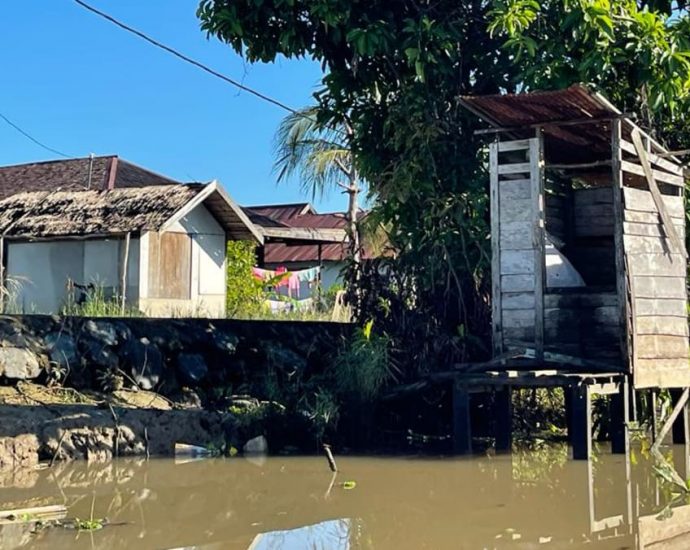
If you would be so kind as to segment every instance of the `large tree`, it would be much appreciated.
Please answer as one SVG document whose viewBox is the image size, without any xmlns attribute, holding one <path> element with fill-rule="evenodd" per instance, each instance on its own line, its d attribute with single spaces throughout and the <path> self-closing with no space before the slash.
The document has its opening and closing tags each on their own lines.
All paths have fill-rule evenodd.
<svg viewBox="0 0 690 550">
<path fill-rule="evenodd" d="M 484 273 L 487 267 L 487 180 L 483 165 L 481 142 L 473 134 L 479 122 L 459 106 L 459 95 L 493 93 L 535 88 L 560 88 L 580 80 L 598 87 L 627 110 L 636 111 L 642 120 L 656 121 L 662 131 L 661 138 L 675 145 L 683 145 L 683 118 L 690 115 L 688 65 L 688 15 L 679 3 L 594 0 L 365 0 L 202 0 L 198 13 L 204 30 L 228 44 L 251 62 L 272 62 L 279 56 L 315 58 L 324 65 L 323 87 L 316 95 L 322 119 L 340 125 L 348 115 L 354 130 L 353 148 L 357 167 L 380 201 L 376 214 L 395 228 L 391 238 L 400 255 L 388 272 L 397 276 L 392 290 L 378 289 L 373 303 L 402 335 L 399 340 L 407 346 L 406 358 L 425 366 L 424 358 L 433 354 L 440 366 L 461 356 L 486 325 Z"/>
</svg>

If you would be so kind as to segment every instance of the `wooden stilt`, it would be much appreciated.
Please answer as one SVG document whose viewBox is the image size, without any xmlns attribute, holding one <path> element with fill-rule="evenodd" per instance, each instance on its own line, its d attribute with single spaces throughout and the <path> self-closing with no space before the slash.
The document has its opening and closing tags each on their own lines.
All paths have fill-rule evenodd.
<svg viewBox="0 0 690 550">
<path fill-rule="evenodd" d="M 611 396 L 610 409 L 611 435 L 611 441 L 612 453 L 617 454 L 626 454 L 628 450 L 628 446 L 629 442 L 627 430 L 629 419 L 629 393 L 627 380 L 620 382 L 619 392 Z"/>
<path fill-rule="evenodd" d="M 510 452 L 512 449 L 512 393 L 509 385 L 499 389 L 495 393 L 495 423 L 496 453 L 502 453 Z"/>
<path fill-rule="evenodd" d="M 571 394 L 571 430 L 569 437 L 573 450 L 573 459 L 578 460 L 588 460 L 591 456 L 592 434 L 591 398 L 589 386 L 585 383 L 568 388 Z"/>
<path fill-rule="evenodd" d="M 453 384 L 453 440 L 454 452 L 459 455 L 470 454 L 472 451 L 472 441 L 470 411 L 470 395 L 467 387 L 468 386 L 457 380 Z"/>
<path fill-rule="evenodd" d="M 657 402 L 657 390 L 651 389 L 648 394 L 648 401 L 647 405 L 648 409 L 648 413 L 651 419 L 651 423 L 652 441 L 656 441 L 657 437 L 658 429 Z"/>
</svg>

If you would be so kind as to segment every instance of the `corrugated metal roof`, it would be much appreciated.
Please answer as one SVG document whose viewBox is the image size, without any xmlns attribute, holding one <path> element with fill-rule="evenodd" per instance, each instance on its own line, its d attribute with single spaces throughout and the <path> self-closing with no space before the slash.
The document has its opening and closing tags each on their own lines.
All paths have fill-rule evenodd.
<svg viewBox="0 0 690 550">
<path fill-rule="evenodd" d="M 602 96 L 581 84 L 577 84 L 566 89 L 554 91 L 539 91 L 526 93 L 482 96 L 463 96 L 460 101 L 464 106 L 494 127 L 511 129 L 510 136 L 517 138 L 525 138 L 534 134 L 534 127 L 544 124 L 545 146 L 547 155 L 553 161 L 568 160 L 580 160 L 610 156 L 610 123 L 607 121 L 618 116 L 622 113 Z M 587 124 L 572 125 L 558 125 L 554 123 L 571 123 L 576 121 L 587 122 Z"/>
<path fill-rule="evenodd" d="M 269 217 L 277 220 L 282 221 L 306 214 L 315 214 L 316 212 L 311 204 L 307 202 L 302 203 L 284 204 L 262 205 L 247 207 L 247 209 L 257 214 Z"/>
</svg>

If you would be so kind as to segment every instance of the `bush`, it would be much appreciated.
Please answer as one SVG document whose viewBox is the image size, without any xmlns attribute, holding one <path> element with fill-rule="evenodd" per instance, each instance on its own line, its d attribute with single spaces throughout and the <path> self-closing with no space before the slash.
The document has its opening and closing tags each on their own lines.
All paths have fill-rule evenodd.
<svg viewBox="0 0 690 550">
<path fill-rule="evenodd" d="M 226 304 L 228 317 L 254 317 L 265 308 L 265 296 L 262 282 L 254 278 L 252 268 L 256 261 L 255 244 L 248 241 L 229 241 L 227 247 L 227 273 L 226 277 L 227 295 Z"/>
</svg>

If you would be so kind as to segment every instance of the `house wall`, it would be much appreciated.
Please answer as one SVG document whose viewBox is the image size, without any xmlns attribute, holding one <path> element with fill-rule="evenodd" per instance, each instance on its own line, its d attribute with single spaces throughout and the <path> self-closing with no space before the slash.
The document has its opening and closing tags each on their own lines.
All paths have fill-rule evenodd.
<svg viewBox="0 0 690 550">
<path fill-rule="evenodd" d="M 114 238 L 83 241 L 73 240 L 60 240 L 40 242 L 9 242 L 7 246 L 7 285 L 13 290 L 7 304 L 8 309 L 30 313 L 58 313 L 64 305 L 68 297 L 67 285 L 69 280 L 81 285 L 93 284 L 103 288 L 106 296 L 119 295 L 122 259 L 124 252 L 124 238 Z M 127 302 L 135 305 L 139 294 L 138 276 L 139 272 L 139 239 L 133 238 L 129 244 Z"/>
<path fill-rule="evenodd" d="M 200 205 L 164 233 L 148 232 L 142 237 L 140 255 L 143 260 L 140 266 L 141 294 L 140 307 L 150 316 L 200 316 L 223 317 L 225 313 L 226 286 L 226 238 L 224 230 L 204 206 Z M 183 287 L 172 288 L 172 282 L 183 280 Z M 171 277 L 171 271 L 179 271 Z"/>
</svg>

